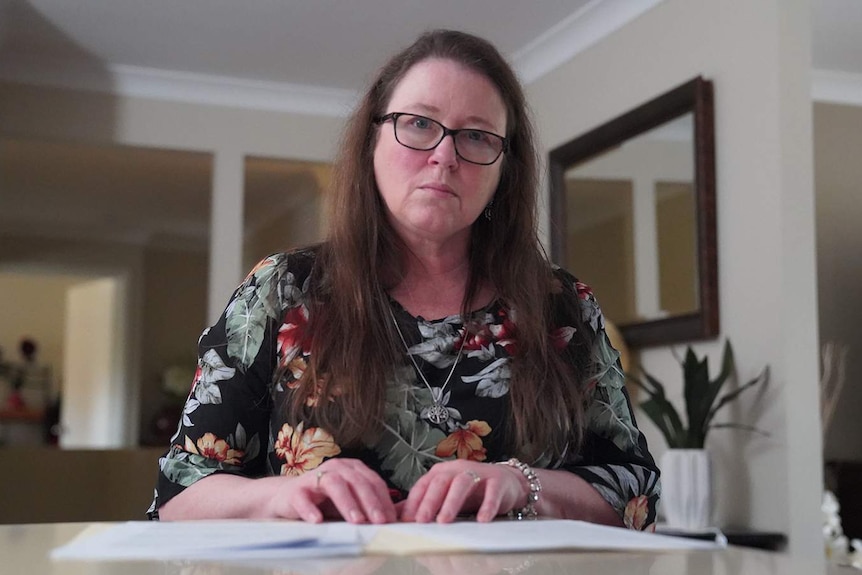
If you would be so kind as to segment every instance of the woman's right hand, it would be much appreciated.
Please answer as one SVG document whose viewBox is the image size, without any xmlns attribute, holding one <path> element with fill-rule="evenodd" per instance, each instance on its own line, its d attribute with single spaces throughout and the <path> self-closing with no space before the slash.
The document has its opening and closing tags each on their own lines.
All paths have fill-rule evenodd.
<svg viewBox="0 0 862 575">
<path fill-rule="evenodd" d="M 397 514 L 386 484 L 380 476 L 357 459 L 332 458 L 298 476 L 275 476 L 254 479 L 228 473 L 215 473 L 194 483 L 160 507 L 159 515 L 162 520 L 247 518 L 277 518 L 320 522 L 326 519 L 343 519 L 351 523 L 383 523 L 397 521 Z"/>
<path fill-rule="evenodd" d="M 379 475 L 357 459 L 333 458 L 295 478 L 274 477 L 257 480 L 269 482 L 272 489 L 271 497 L 267 508 L 276 517 L 317 523 L 327 518 L 339 518 L 353 524 L 366 523 L 380 524 L 397 521 L 397 514 L 386 483 Z"/>
</svg>

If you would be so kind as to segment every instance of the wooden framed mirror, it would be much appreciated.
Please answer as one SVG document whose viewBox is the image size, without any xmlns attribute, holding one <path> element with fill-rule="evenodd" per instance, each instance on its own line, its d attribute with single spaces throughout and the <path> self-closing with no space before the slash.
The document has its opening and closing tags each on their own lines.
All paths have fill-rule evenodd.
<svg viewBox="0 0 862 575">
<path fill-rule="evenodd" d="M 719 334 L 715 189 L 714 125 L 712 83 L 700 76 L 550 151 L 551 258 L 590 285 L 596 292 L 606 317 L 618 326 L 628 345 L 635 348 L 713 337 Z"/>
</svg>

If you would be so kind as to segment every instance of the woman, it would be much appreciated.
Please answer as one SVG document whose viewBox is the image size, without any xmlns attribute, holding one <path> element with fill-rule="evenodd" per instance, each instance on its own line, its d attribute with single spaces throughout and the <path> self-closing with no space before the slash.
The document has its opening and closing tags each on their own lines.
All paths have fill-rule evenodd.
<svg viewBox="0 0 862 575">
<path fill-rule="evenodd" d="M 588 287 L 546 261 L 536 235 L 537 167 L 532 132 L 522 91 L 510 67 L 488 42 L 465 33 L 438 31 L 425 34 L 383 68 L 350 121 L 335 169 L 328 240 L 320 246 L 271 256 L 260 263 L 235 292 L 220 321 L 201 336 L 199 368 L 173 445 L 160 462 L 160 478 L 151 515 L 165 519 L 219 517 L 280 517 L 315 522 L 332 517 L 352 522 L 449 521 L 466 512 L 485 522 L 505 513 L 518 518 L 541 516 L 572 518 L 643 529 L 654 525 L 659 473 L 633 420 L 615 353 L 604 334 L 601 313 Z"/>
</svg>

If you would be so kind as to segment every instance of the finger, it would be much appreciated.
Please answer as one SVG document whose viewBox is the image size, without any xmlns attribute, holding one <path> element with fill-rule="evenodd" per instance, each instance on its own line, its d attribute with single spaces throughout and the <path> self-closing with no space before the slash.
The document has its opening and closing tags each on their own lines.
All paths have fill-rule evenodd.
<svg viewBox="0 0 862 575">
<path fill-rule="evenodd" d="M 469 470 L 456 474 L 450 484 L 442 505 L 436 517 L 437 523 L 451 523 L 464 508 L 468 497 L 472 494 L 481 482 L 481 477 L 475 472 Z"/>
<path fill-rule="evenodd" d="M 416 513 L 425 495 L 429 482 L 429 476 L 425 475 L 412 487 L 408 493 L 407 498 L 402 503 L 400 518 L 402 521 L 409 522 L 415 521 Z"/>
<path fill-rule="evenodd" d="M 386 482 L 374 471 L 358 459 L 332 459 L 323 463 L 317 470 L 317 489 L 323 492 L 320 486 L 322 474 L 333 473 L 343 478 L 343 482 L 348 486 L 362 511 L 365 518 L 375 523 L 393 522 L 397 520 L 397 514 Z M 342 516 L 346 521 L 348 516 Z"/>
<path fill-rule="evenodd" d="M 387 489 L 381 489 L 380 482 L 369 482 L 362 478 L 357 478 L 350 482 L 350 486 L 366 517 L 373 523 L 381 523 L 394 522 L 396 518 L 395 506 L 392 502 Z"/>
<path fill-rule="evenodd" d="M 332 472 L 323 475 L 317 485 L 317 489 L 326 495 L 331 501 L 343 519 L 348 522 L 356 524 L 361 523 L 366 523 L 368 520 L 362 510 L 361 505 L 357 500 L 353 492 L 344 478 L 340 473 Z"/>
<path fill-rule="evenodd" d="M 298 517 L 307 522 L 314 523 L 320 523 L 323 519 L 323 513 L 312 500 L 309 495 L 305 490 L 298 490 L 292 498 L 291 505 Z"/>
<path fill-rule="evenodd" d="M 432 521 L 437 515 L 449 489 L 452 480 L 452 476 L 448 474 L 439 474 L 429 480 L 429 484 L 422 498 L 415 515 L 415 521 L 423 523 Z"/>
<path fill-rule="evenodd" d="M 482 522 L 488 522 L 493 521 L 500 512 L 502 504 L 503 492 L 501 482 L 495 478 L 490 478 L 485 481 L 485 486 L 483 499 L 476 516 L 477 521 Z"/>
<path fill-rule="evenodd" d="M 355 491 L 358 486 L 363 485 L 363 494 L 360 499 L 371 502 L 375 502 L 374 507 L 379 508 L 382 512 L 381 522 L 392 522 L 398 519 L 389 487 L 379 474 L 357 459 L 348 459 L 347 462 L 353 475 L 348 481 Z"/>
</svg>

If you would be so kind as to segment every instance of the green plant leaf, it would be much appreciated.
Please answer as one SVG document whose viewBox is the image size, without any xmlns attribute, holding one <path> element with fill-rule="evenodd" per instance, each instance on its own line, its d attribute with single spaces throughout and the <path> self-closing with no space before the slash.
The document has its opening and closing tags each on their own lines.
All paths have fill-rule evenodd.
<svg viewBox="0 0 862 575">
<path fill-rule="evenodd" d="M 627 374 L 626 377 L 651 396 L 665 397 L 664 388 L 661 383 L 645 371 L 641 370 L 647 380 L 651 384 L 648 386 L 642 381 L 633 375 Z"/>
<path fill-rule="evenodd" d="M 744 424 L 728 423 L 718 423 L 710 426 L 710 429 L 729 428 L 742 430 L 747 431 L 761 435 L 765 437 L 770 437 L 770 434 L 751 425 Z"/>
<path fill-rule="evenodd" d="M 683 427 L 678 413 L 671 403 L 662 397 L 653 396 L 649 399 L 641 403 L 640 406 L 646 414 L 660 430 L 664 436 L 670 448 L 682 447 L 685 442 L 686 433 Z"/>
<path fill-rule="evenodd" d="M 711 400 L 711 384 L 709 377 L 708 357 L 699 360 L 691 347 L 688 347 L 683 365 L 683 383 L 685 403 L 688 420 L 688 429 L 690 437 L 690 442 L 698 446 L 702 445 L 705 439 L 705 420 L 709 412 Z"/>
<path fill-rule="evenodd" d="M 688 351 L 686 362 L 690 364 L 690 371 L 685 374 L 687 387 L 686 401 L 689 414 L 689 422 L 690 432 L 694 439 L 692 443 L 696 446 L 703 446 L 709 428 L 709 424 L 714 414 L 714 403 L 727 379 L 733 375 L 735 368 L 734 356 L 730 342 L 726 340 L 723 352 L 721 371 L 714 380 L 709 380 L 708 358 L 704 357 L 703 361 L 698 361 L 691 347 Z M 689 383 L 689 377 L 695 378 Z"/>
<path fill-rule="evenodd" d="M 653 423 L 660 429 L 670 447 L 674 448 L 683 446 L 686 442 L 687 431 L 683 426 L 678 412 L 665 396 L 664 387 L 657 379 L 644 370 L 641 370 L 649 385 L 633 375 L 626 375 L 632 382 L 650 396 L 650 400 L 640 403 L 640 406 Z"/>
<path fill-rule="evenodd" d="M 721 370 L 714 380 L 709 379 L 708 358 L 699 359 L 692 348 L 688 347 L 684 358 L 680 363 L 683 370 L 683 391 L 688 427 L 683 426 L 679 413 L 665 396 L 665 388 L 658 380 L 642 369 L 643 379 L 629 375 L 625 376 L 650 397 L 640 404 L 647 416 L 660 429 L 670 448 L 703 448 L 709 430 L 715 428 L 735 428 L 765 434 L 751 425 L 726 423 L 712 424 L 713 419 L 718 411 L 728 403 L 738 398 L 743 391 L 758 384 L 768 382 L 770 368 L 766 366 L 760 375 L 738 388 L 719 397 L 721 390 L 728 379 L 735 375 L 735 362 L 731 344 L 726 339 L 723 353 Z"/>
<path fill-rule="evenodd" d="M 735 370 L 735 357 L 729 340 L 726 340 L 723 352 L 722 364 L 722 368 L 717 378 L 710 382 L 710 387 L 707 408 L 711 414 L 714 412 L 713 405 L 727 379 L 731 377 Z M 708 412 L 707 419 L 703 424 L 708 425 L 711 416 Z"/>
<path fill-rule="evenodd" d="M 721 397 L 709 413 L 706 423 L 708 426 L 718 410 L 728 403 L 736 399 L 744 391 L 760 383 L 764 384 L 768 383 L 770 370 L 767 365 L 760 374 L 735 390 L 728 393 Z"/>
</svg>

